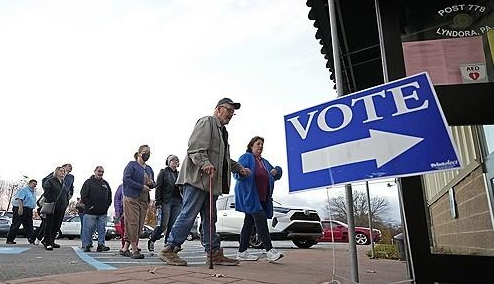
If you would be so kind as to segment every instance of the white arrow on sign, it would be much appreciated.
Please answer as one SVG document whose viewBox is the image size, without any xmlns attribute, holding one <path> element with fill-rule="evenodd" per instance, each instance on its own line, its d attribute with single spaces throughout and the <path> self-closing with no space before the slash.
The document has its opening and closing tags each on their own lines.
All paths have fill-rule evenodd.
<svg viewBox="0 0 494 284">
<path fill-rule="evenodd" d="M 424 138 L 399 134 L 369 129 L 370 137 L 366 138 L 323 148 L 307 152 L 301 154 L 302 166 L 303 173 L 307 173 L 320 170 L 343 165 L 371 160 L 375 160 L 378 168 L 390 161 L 422 141 Z"/>
</svg>

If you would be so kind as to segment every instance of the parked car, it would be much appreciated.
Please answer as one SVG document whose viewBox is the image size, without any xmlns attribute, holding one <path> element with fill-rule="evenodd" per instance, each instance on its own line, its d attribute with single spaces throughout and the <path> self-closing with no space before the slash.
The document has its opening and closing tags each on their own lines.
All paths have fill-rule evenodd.
<svg viewBox="0 0 494 284">
<path fill-rule="evenodd" d="M 81 227 L 80 222 L 80 217 L 77 215 L 73 216 L 65 216 L 61 226 L 60 231 L 56 234 L 56 238 L 66 237 L 69 239 L 73 239 L 80 236 L 80 231 Z M 107 222 L 106 227 L 105 240 L 109 240 L 116 237 L 116 231 L 114 226 L 112 222 Z M 93 240 L 97 239 L 97 231 L 93 236 Z"/>
<path fill-rule="evenodd" d="M 13 212 L 11 211 L 7 211 L 3 210 L 1 211 L 0 212 L 0 217 L 6 218 L 8 219 L 10 224 L 12 224 L 13 216 Z M 17 234 L 20 235 L 24 235 L 24 229 L 22 224 L 21 224 L 18 230 Z M 8 234 L 8 230 L 9 230 L 8 228 L 7 232 Z M 10 225 L 9 226 L 10 228 Z"/>
<path fill-rule="evenodd" d="M 10 218 L 1 216 L 0 219 L 0 237 L 7 237 L 8 233 L 10 229 L 11 224 L 11 220 Z"/>
<path fill-rule="evenodd" d="M 275 206 L 274 211 L 273 218 L 268 220 L 268 227 L 272 240 L 291 240 L 298 248 L 309 248 L 317 243 L 316 239 L 322 236 L 322 229 L 319 216 L 316 210 L 304 208 L 298 208 L 285 206 L 283 207 Z M 216 230 L 222 240 L 238 240 L 243 225 L 244 217 L 244 213 L 235 210 L 235 199 L 234 195 L 224 195 L 219 197 L 216 204 L 217 208 L 217 217 Z M 254 230 L 249 243 L 253 248 L 262 248 L 262 243 L 258 235 Z"/>
<path fill-rule="evenodd" d="M 145 224 L 139 236 L 139 238 L 149 238 L 154 231 L 154 228 L 149 225 Z M 116 222 L 118 223 L 114 223 L 114 226 L 117 239 L 122 237 L 122 231 L 121 227 L 120 222 Z M 160 238 L 164 235 L 162 233 L 162 235 Z"/>
<path fill-rule="evenodd" d="M 321 223 L 324 231 L 322 237 L 317 239 L 318 242 L 330 242 L 334 240 L 334 242 L 348 242 L 348 225 L 340 221 L 334 220 L 322 220 Z M 365 245 L 370 243 L 370 228 L 364 227 L 355 227 L 355 237 L 357 245 Z M 379 242 L 381 239 L 381 231 L 377 229 L 373 229 L 373 234 L 374 242 Z"/>
<path fill-rule="evenodd" d="M 0 211 L 0 216 L 3 217 L 7 217 L 11 219 L 13 218 L 13 212 L 11 211 L 7 211 L 4 210 Z"/>
</svg>

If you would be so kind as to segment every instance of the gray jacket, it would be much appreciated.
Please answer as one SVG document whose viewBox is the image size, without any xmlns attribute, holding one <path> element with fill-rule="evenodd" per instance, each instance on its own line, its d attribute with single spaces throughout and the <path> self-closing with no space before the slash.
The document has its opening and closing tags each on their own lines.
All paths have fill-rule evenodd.
<svg viewBox="0 0 494 284">
<path fill-rule="evenodd" d="M 231 175 L 224 177 L 222 173 L 223 162 L 223 158 L 226 154 L 226 160 L 230 161 L 228 166 L 229 172 L 238 173 L 243 167 L 237 162 L 230 159 L 229 145 L 227 145 L 225 154 L 225 146 L 222 138 L 221 125 L 220 121 L 214 116 L 205 116 L 198 120 L 190 137 L 188 143 L 187 155 L 184 159 L 176 184 L 179 185 L 189 184 L 199 189 L 209 192 L 209 175 L 201 171 L 201 168 L 206 165 L 212 164 L 216 169 L 213 180 L 213 194 L 218 195 L 222 194 L 222 178 L 228 179 L 228 185 L 230 185 Z"/>
</svg>

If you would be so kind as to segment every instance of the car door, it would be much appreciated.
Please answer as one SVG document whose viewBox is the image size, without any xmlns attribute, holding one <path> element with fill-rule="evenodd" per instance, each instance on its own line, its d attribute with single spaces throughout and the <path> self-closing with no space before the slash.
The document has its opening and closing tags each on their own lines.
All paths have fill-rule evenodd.
<svg viewBox="0 0 494 284">
<path fill-rule="evenodd" d="M 80 218 L 79 216 L 75 216 L 62 223 L 61 232 L 62 230 L 62 235 L 70 235 L 75 236 L 73 235 L 79 236 L 81 227 L 80 224 Z"/>
<path fill-rule="evenodd" d="M 325 240 L 334 241 L 338 242 L 343 240 L 343 229 L 342 231 L 343 226 L 342 225 L 332 221 L 328 221 L 330 222 L 323 222 L 323 228 L 324 228 L 323 232 Z"/>
<path fill-rule="evenodd" d="M 228 196 L 222 200 L 221 206 L 222 206 L 221 210 L 218 210 L 218 220 L 221 220 L 220 229 L 219 231 L 217 226 L 217 231 L 221 233 L 240 234 L 241 229 L 243 225 L 244 216 L 244 212 L 239 212 L 235 210 L 235 196 Z"/>
</svg>

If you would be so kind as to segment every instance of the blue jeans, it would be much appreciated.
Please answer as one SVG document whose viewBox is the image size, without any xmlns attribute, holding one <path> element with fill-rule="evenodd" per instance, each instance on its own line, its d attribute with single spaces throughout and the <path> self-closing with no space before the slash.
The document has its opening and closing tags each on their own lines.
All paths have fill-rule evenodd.
<svg viewBox="0 0 494 284">
<path fill-rule="evenodd" d="M 167 241 L 167 245 L 174 247 L 180 247 L 185 241 L 190 232 L 198 213 L 200 213 L 204 237 L 205 251 L 209 251 L 210 245 L 214 251 L 220 249 L 220 240 L 219 236 L 216 232 L 217 213 L 216 206 L 216 201 L 219 197 L 215 195 L 213 196 L 212 217 L 212 243 L 210 240 L 210 226 L 209 222 L 210 218 L 210 207 L 209 192 L 204 191 L 188 184 L 185 184 L 183 190 L 183 204 L 182 209 L 170 232 L 169 238 Z"/>
<path fill-rule="evenodd" d="M 96 229 L 98 233 L 98 245 L 104 245 L 105 243 L 106 226 L 107 218 L 106 214 L 98 215 L 84 214 L 83 223 L 83 235 L 81 236 L 82 242 L 82 246 L 85 247 L 89 246 L 92 242 L 92 236 Z"/>
<path fill-rule="evenodd" d="M 161 212 L 161 224 L 157 224 L 156 228 L 154 229 L 153 233 L 150 237 L 150 240 L 154 242 L 160 238 L 162 233 L 166 229 L 164 244 L 165 242 L 165 245 L 172 227 L 181 211 L 182 205 L 182 199 L 175 197 L 171 197 L 170 202 L 164 202 L 161 204 L 162 208 Z"/>
</svg>

